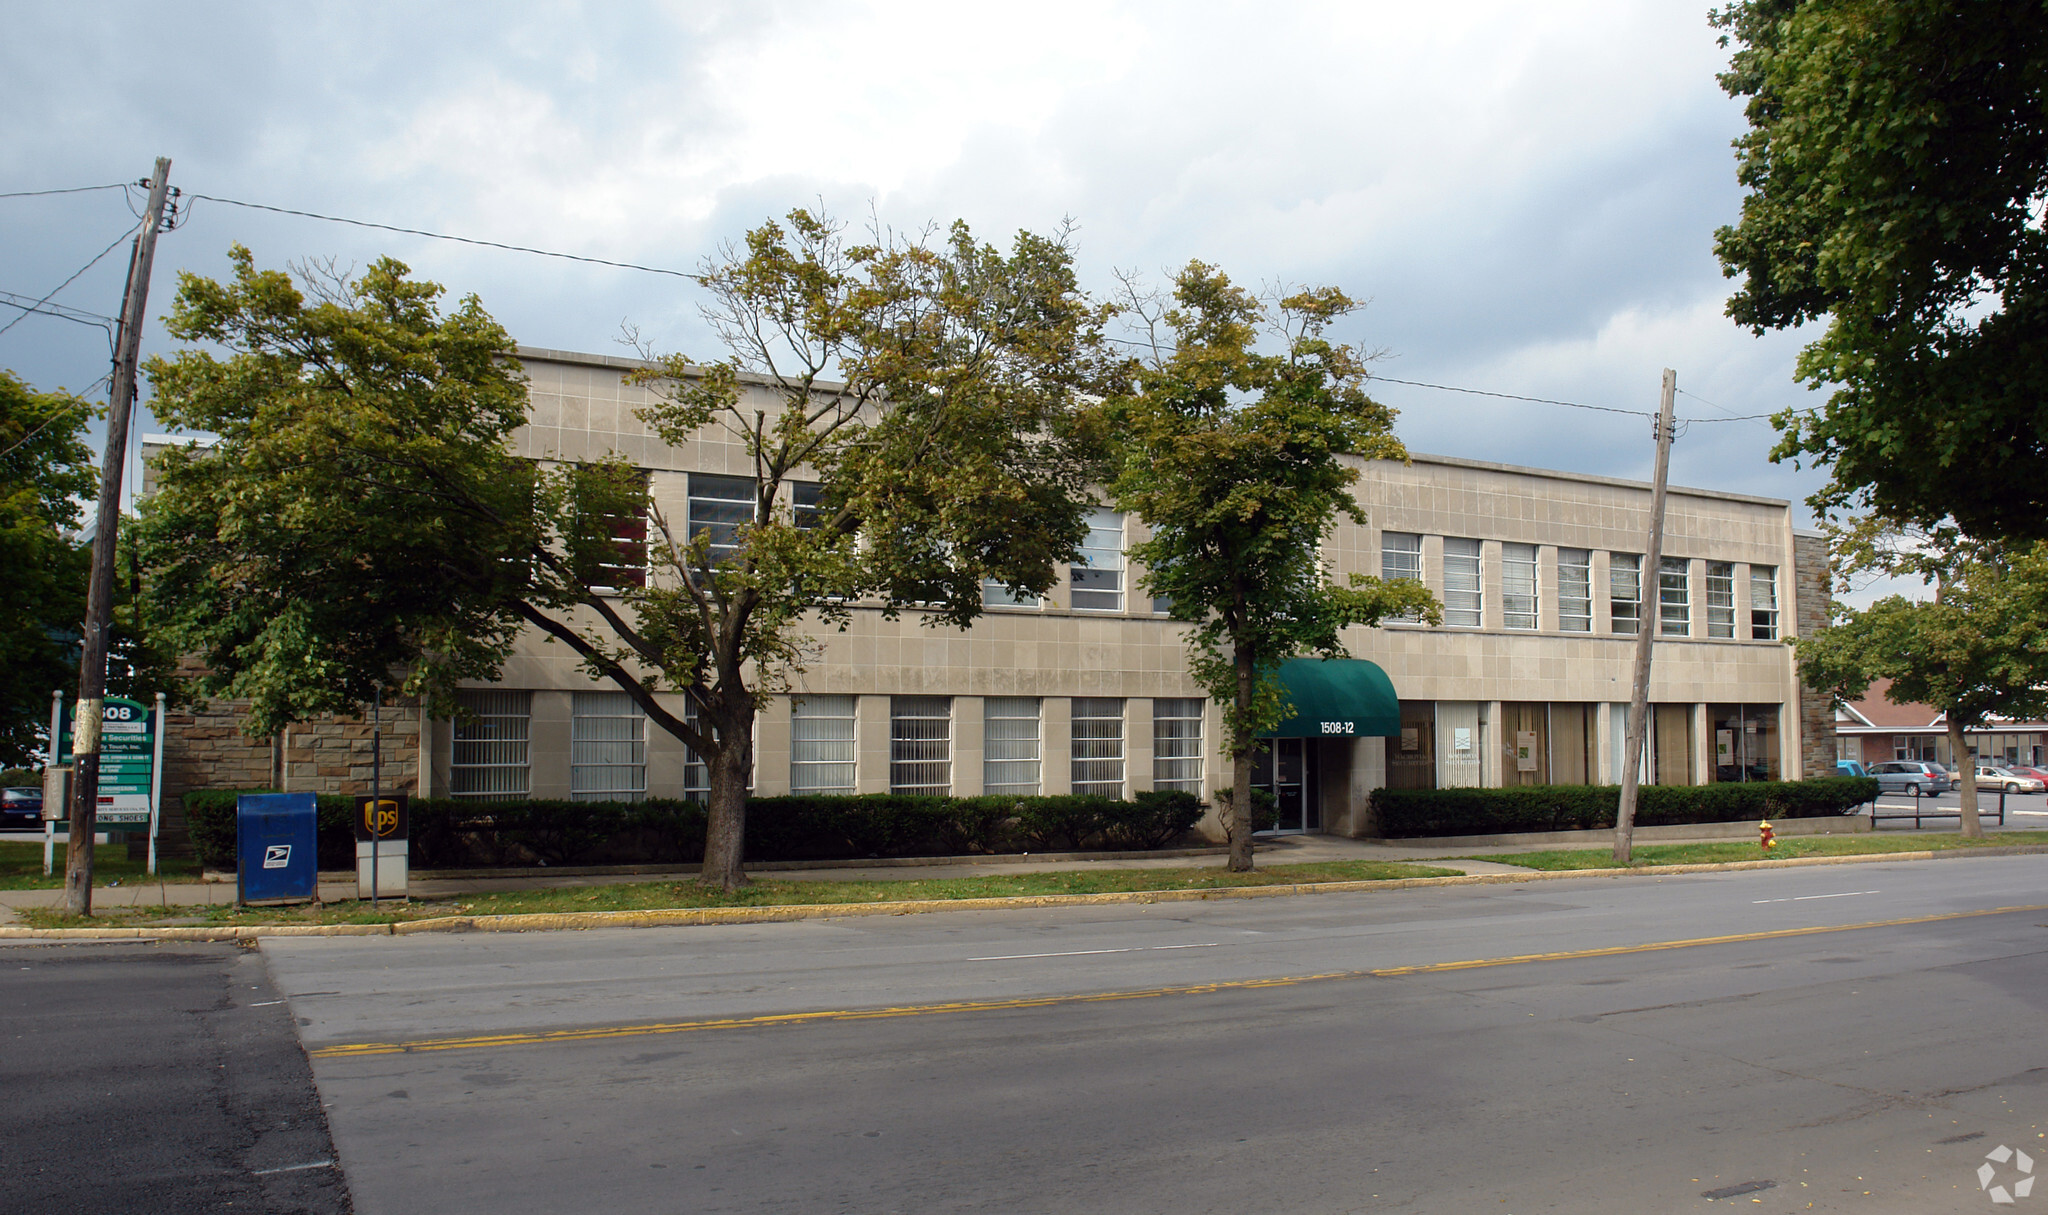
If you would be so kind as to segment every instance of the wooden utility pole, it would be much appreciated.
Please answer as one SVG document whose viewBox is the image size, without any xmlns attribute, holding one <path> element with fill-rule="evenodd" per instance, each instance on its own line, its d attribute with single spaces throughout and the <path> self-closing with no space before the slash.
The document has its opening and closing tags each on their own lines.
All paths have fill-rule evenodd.
<svg viewBox="0 0 2048 1215">
<path fill-rule="evenodd" d="M 1660 410 L 1656 426 L 1656 451 L 1651 518 L 1644 565 L 1639 582 L 1640 603 L 1630 713 L 1613 854 L 1622 864 L 1630 861 L 1641 770 L 1648 729 L 1649 686 L 1655 630 L 1660 626 L 1661 582 L 1660 574 L 1670 447 L 1673 439 L 1676 374 L 1674 369 L 1663 370 Z"/>
<path fill-rule="evenodd" d="M 159 157 L 149 183 L 149 200 L 133 246 L 116 343 L 116 355 L 100 484 L 87 607 L 81 647 L 80 689 L 74 712 L 74 790 L 68 832 L 64 897 L 67 914 L 90 916 L 100 757 L 100 742 L 121 489 L 126 462 L 131 411 L 136 389 L 137 365 L 156 237 L 168 196 L 169 159 Z"/>
</svg>

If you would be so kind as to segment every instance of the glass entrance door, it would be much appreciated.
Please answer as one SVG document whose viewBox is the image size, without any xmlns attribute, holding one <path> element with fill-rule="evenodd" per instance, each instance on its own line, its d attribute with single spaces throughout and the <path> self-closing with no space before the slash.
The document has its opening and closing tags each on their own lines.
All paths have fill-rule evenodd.
<svg viewBox="0 0 2048 1215">
<path fill-rule="evenodd" d="M 1302 832 L 1320 829 L 1319 801 L 1315 787 L 1314 751 L 1309 740 L 1300 738 L 1265 739 L 1265 748 L 1254 761 L 1253 786 L 1273 793 L 1278 804 L 1279 818 L 1274 830 L 1281 832 Z"/>
</svg>

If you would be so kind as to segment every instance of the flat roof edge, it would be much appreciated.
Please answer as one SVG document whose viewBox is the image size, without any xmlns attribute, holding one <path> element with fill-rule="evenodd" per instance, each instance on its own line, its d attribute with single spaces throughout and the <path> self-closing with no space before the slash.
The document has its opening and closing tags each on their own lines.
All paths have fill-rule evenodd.
<svg viewBox="0 0 2048 1215">
<path fill-rule="evenodd" d="M 1648 482 L 1567 471 L 1509 464 L 1410 451 L 1410 462 L 1507 473 L 1589 484 L 1651 491 L 1654 487 Z M 1669 493 L 1785 509 L 1791 505 L 1789 500 L 1671 484 L 1667 489 Z M 1392 463 L 1396 461 L 1368 461 Z"/>
</svg>

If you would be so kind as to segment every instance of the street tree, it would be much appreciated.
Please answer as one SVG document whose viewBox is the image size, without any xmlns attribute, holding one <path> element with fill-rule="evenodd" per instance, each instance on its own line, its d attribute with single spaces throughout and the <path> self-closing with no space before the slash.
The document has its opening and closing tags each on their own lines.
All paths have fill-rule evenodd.
<svg viewBox="0 0 2048 1215">
<path fill-rule="evenodd" d="M 8 588 L 0 598 L 0 693 L 0 764 L 38 763 L 38 735 L 48 729 L 51 691 L 76 684 L 76 650 L 84 613 L 88 554 L 73 534 L 83 520 L 82 504 L 96 492 L 98 477 L 84 433 L 99 407 L 66 392 L 38 392 L 7 370 L 0 370 L 0 568 L 8 572 Z"/>
<path fill-rule="evenodd" d="M 2048 237 L 2041 220 L 2048 197 L 2048 17 L 2038 5 L 1958 4 L 1937 0 L 1738 0 L 1712 14 L 1735 53 L 1720 84 L 1747 104 L 1748 131 L 1736 143 L 1739 182 L 1748 189 L 1739 224 L 1718 230 L 1715 247 L 1726 274 L 1744 279 L 1728 303 L 1729 316 L 1758 333 L 1825 321 L 1825 331 L 1799 355 L 1797 378 L 1832 395 L 1818 411 L 1786 411 L 1775 420 L 1784 435 L 1773 457 L 1829 464 L 1832 477 L 1812 500 L 1824 513 L 1864 511 L 1932 526 L 1951 518 L 1971 536 L 2048 538 L 2048 494 L 2035 479 L 2013 474 L 2048 457 L 2048 341 Z"/>
<path fill-rule="evenodd" d="M 228 350 L 189 349 L 150 364 L 159 418 L 221 436 L 210 450 L 166 453 L 143 531 L 154 618 L 208 667 L 202 690 L 248 698 L 255 731 L 356 706 L 397 677 L 438 716 L 453 713 L 461 681 L 493 679 L 523 628 L 569 646 L 593 676 L 615 682 L 657 725 L 706 759 L 712 784 L 704 881 L 731 889 L 741 882 L 753 715 L 803 665 L 809 628 L 844 619 L 856 600 L 958 626 L 978 614 L 982 579 L 1042 592 L 1085 534 L 1083 491 L 1097 438 L 1081 399 L 1106 361 L 1091 354 L 1100 317 L 1075 288 L 1066 241 L 1022 234 L 1007 257 L 956 227 L 942 243 L 918 237 L 849 245 L 830 222 L 800 212 L 757 230 L 702 270 L 708 317 L 732 350 L 722 363 L 666 358 L 645 377 L 658 399 L 641 417 L 670 444 L 711 433 L 741 444 L 753 459 L 757 497 L 751 516 L 722 531 L 680 529 L 653 508 L 646 474 L 616 459 L 570 464 L 526 460 L 507 451 L 527 407 L 512 341 L 472 296 L 442 316 L 438 288 L 385 259 L 356 279 L 305 273 L 260 272 L 241 248 L 230 284 L 184 275 L 169 326 L 175 337 Z M 821 496 L 794 514 L 787 481 L 800 472 L 816 480 Z M 643 520 L 654 524 L 646 549 L 620 544 Z M 696 712 L 673 712 L 660 694 L 679 693 Z M 618 572 L 651 562 L 643 587 Z M 757 409 L 752 390 L 764 386 L 776 400 Z"/>
<path fill-rule="evenodd" d="M 1320 545 L 1341 517 L 1367 521 L 1350 488 L 1360 477 L 1354 459 L 1407 459 L 1392 431 L 1394 411 L 1369 397 L 1364 354 L 1327 336 L 1328 327 L 1360 306 L 1338 290 L 1323 287 L 1264 301 L 1204 263 L 1192 262 L 1176 276 L 1169 300 L 1127 284 L 1127 310 L 1144 326 L 1146 352 L 1129 391 L 1109 406 L 1122 454 L 1111 492 L 1118 507 L 1144 518 L 1151 536 L 1130 550 L 1146 569 L 1139 586 L 1170 603 L 1173 618 L 1187 623 L 1191 674 L 1225 710 L 1225 746 L 1232 770 L 1229 867 L 1237 872 L 1253 868 L 1251 778 L 1259 735 L 1284 720 L 1289 708 L 1276 672 L 1284 661 L 1301 655 L 1346 656 L 1342 629 L 1409 614 L 1437 623 L 1441 609 L 1421 583 L 1353 575 L 1344 586 L 1336 583 L 1320 557 Z"/>
<path fill-rule="evenodd" d="M 1932 601 L 1890 595 L 1859 611 L 1836 603 L 1832 625 L 1795 641 L 1802 680 L 1842 700 L 1862 696 L 1876 680 L 1889 679 L 1888 700 L 1931 705 L 1944 713 L 1953 760 L 1959 771 L 1962 835 L 1981 838 L 1974 770 L 1965 734 L 1994 717 L 2029 718 L 2048 712 L 2048 542 L 2006 547 L 1968 540 L 1951 524 L 1929 529 L 1904 529 L 1863 520 L 1831 529 L 1839 569 L 1926 577 L 1937 587 Z"/>
</svg>

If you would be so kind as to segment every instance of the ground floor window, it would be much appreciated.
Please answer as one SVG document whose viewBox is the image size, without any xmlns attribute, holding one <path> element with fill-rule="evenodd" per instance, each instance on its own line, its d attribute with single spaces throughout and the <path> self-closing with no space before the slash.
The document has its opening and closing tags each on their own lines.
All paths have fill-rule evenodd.
<svg viewBox="0 0 2048 1215">
<path fill-rule="evenodd" d="M 1718 783 L 1779 780 L 1781 775 L 1779 722 L 1779 705 L 1727 705 L 1708 705 L 1713 751 L 1713 780 Z"/>
<path fill-rule="evenodd" d="M 1652 705 L 1652 781 L 1660 785 L 1689 785 L 1697 783 L 1693 763 L 1693 706 L 1684 704 Z"/>
<path fill-rule="evenodd" d="M 1203 719 L 1204 701 L 1200 698 L 1160 698 L 1153 701 L 1154 734 L 1154 757 L 1153 786 L 1155 790 L 1181 790 L 1198 796 L 1202 793 Z"/>
<path fill-rule="evenodd" d="M 1437 753 L 1437 785 L 1444 788 L 1477 787 L 1483 783 L 1482 757 L 1485 750 L 1484 736 L 1486 727 L 1480 703 L 1439 701 L 1435 705 Z"/>
<path fill-rule="evenodd" d="M 1400 701 L 1400 735 L 1386 740 L 1386 784 L 1391 788 L 1433 789 L 1437 783 L 1437 757 L 1434 701 Z"/>
<path fill-rule="evenodd" d="M 891 696 L 890 792 L 894 793 L 937 796 L 950 795 L 951 756 L 950 751 L 951 698 L 939 696 Z"/>
<path fill-rule="evenodd" d="M 1597 706 L 1577 703 L 1534 703 L 1504 702 L 1501 707 L 1502 785 L 1588 784 L 1597 768 L 1594 749 L 1597 741 Z"/>
<path fill-rule="evenodd" d="M 791 792 L 797 794 L 850 794 L 856 792 L 856 697 L 849 695 L 805 695 L 792 697 Z"/>
<path fill-rule="evenodd" d="M 458 702 L 464 713 L 454 720 L 450 778 L 450 796 L 486 800 L 500 800 L 525 797 L 530 789 L 530 751 L 531 691 L 489 689 L 458 692 Z"/>
<path fill-rule="evenodd" d="M 988 697 L 984 699 L 983 787 L 986 794 L 1004 796 L 1037 796 L 1041 791 L 1041 701 L 1033 697 Z"/>
<path fill-rule="evenodd" d="M 1125 773 L 1124 726 L 1124 701 L 1116 698 L 1074 698 L 1071 703 L 1071 788 L 1073 793 L 1118 798 L 1124 797 Z"/>
<path fill-rule="evenodd" d="M 637 801 L 646 795 L 646 747 L 644 710 L 625 692 L 576 692 L 572 694 L 572 721 L 570 771 L 571 797 L 578 800 Z"/>
</svg>

